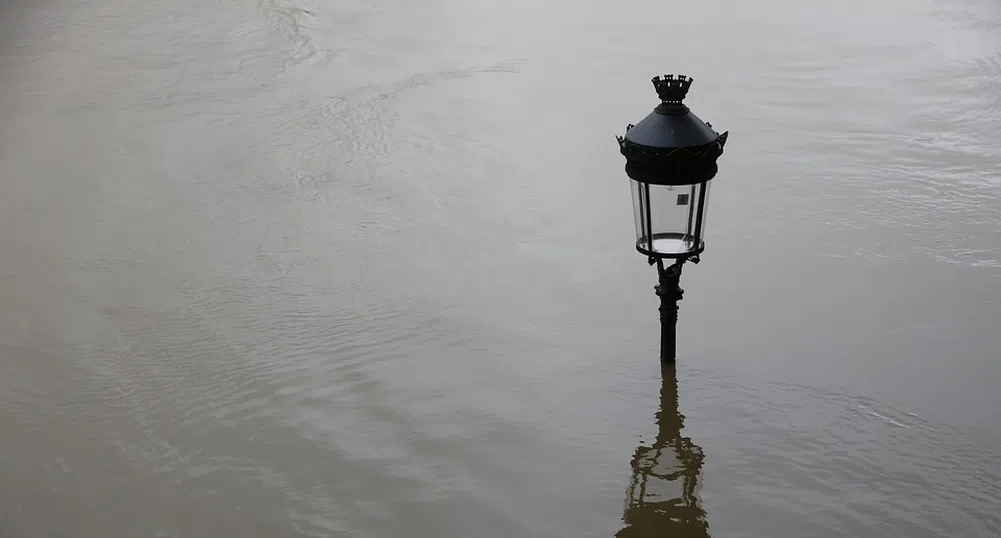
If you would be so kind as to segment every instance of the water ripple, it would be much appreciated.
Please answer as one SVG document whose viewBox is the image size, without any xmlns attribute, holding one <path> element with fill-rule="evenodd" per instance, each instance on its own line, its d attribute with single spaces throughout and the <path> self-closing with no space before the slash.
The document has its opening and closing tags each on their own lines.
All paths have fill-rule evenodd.
<svg viewBox="0 0 1001 538">
<path fill-rule="evenodd" d="M 990 499 L 1001 498 L 1001 463 L 995 448 L 1000 441 L 995 432 L 981 432 L 928 421 L 915 414 L 895 409 L 872 398 L 776 382 L 748 386 L 719 379 L 735 405 L 726 413 L 699 411 L 688 418 L 709 421 L 699 426 L 711 433 L 699 441 L 711 451 L 719 468 L 712 472 L 738 476 L 742 502 L 773 512 L 811 513 L 814 522 L 827 529 L 839 529 L 852 535 L 884 535 L 904 531 L 915 534 L 993 536 L 1001 526 L 1001 519 L 987 508 Z M 692 407 L 721 407 L 698 397 Z M 739 447 L 728 448 L 730 439 L 740 439 Z"/>
</svg>

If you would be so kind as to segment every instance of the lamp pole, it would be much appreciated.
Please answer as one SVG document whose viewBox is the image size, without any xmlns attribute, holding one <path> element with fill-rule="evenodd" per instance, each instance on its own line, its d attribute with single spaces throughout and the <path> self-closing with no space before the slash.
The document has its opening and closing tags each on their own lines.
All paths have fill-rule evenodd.
<svg viewBox="0 0 1001 538">
<path fill-rule="evenodd" d="M 659 283 L 655 288 L 656 294 L 660 297 L 661 303 L 659 308 L 661 327 L 661 343 L 660 356 L 663 361 L 674 361 L 676 357 L 676 336 L 679 308 L 678 303 L 683 297 L 684 290 L 680 286 L 683 260 L 666 267 L 659 260 L 658 264 Z"/>
</svg>

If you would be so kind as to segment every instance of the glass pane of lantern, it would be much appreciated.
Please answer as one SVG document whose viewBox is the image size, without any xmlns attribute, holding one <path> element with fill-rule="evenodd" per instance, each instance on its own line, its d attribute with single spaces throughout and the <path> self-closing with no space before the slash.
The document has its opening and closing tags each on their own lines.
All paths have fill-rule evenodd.
<svg viewBox="0 0 1001 538">
<path fill-rule="evenodd" d="M 700 187 L 704 188 L 704 195 L 706 202 L 703 206 L 702 210 L 701 227 L 697 230 L 699 239 L 704 241 L 705 235 L 707 216 L 708 210 L 710 205 L 708 201 L 710 190 L 711 181 L 708 181 Z M 698 193 L 701 189 L 697 189 Z"/>
<path fill-rule="evenodd" d="M 667 257 L 675 257 L 698 250 L 705 222 L 704 205 L 701 220 L 698 211 L 701 197 L 708 194 L 709 183 L 694 185 L 671 186 L 653 185 L 632 181 L 632 190 L 637 241 L 637 247 L 642 251 Z M 652 250 L 647 238 L 653 236 Z"/>
</svg>

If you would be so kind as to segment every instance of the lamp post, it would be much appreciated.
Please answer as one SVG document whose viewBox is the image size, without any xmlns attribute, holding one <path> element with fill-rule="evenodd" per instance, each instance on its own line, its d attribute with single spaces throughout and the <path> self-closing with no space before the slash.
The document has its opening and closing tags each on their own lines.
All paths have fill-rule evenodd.
<svg viewBox="0 0 1001 538">
<path fill-rule="evenodd" d="M 637 239 L 635 249 L 647 256 L 649 264 L 658 266 L 659 284 L 654 288 L 661 299 L 660 313 L 661 327 L 661 360 L 673 361 L 675 357 L 678 302 L 683 296 L 680 281 L 682 266 L 687 260 L 697 264 L 705 248 L 704 233 L 710 182 L 719 170 L 716 161 L 723 151 L 729 132 L 720 134 L 696 116 L 683 102 L 694 79 L 682 75 L 666 75 L 651 79 L 661 102 L 649 115 L 635 125 L 628 125 L 624 136 L 617 137 L 622 155 L 626 157 L 625 172 L 630 177 Z"/>
</svg>

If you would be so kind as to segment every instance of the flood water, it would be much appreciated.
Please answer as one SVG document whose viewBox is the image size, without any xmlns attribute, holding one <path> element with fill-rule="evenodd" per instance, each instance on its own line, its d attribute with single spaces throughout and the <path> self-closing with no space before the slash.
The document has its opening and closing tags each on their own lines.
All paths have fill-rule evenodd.
<svg viewBox="0 0 1001 538">
<path fill-rule="evenodd" d="M 438 536 L 445 537 L 995 537 L 1001 531 L 1001 12 L 992 0 L 845 0 L 838 2 L 479 0 L 4 0 L 0 22 L 0 537 Z M 659 367 L 656 274 L 633 249 L 631 202 L 615 137 L 657 103 L 649 78 L 664 72 L 694 76 L 688 102 L 699 116 L 731 134 L 711 196 L 704 261 L 684 270 L 677 370 Z"/>
</svg>

